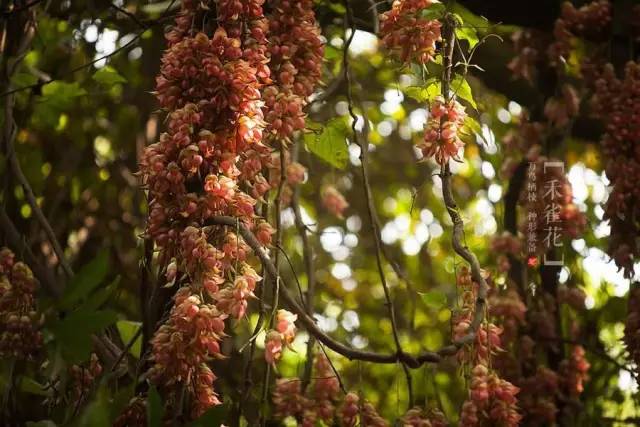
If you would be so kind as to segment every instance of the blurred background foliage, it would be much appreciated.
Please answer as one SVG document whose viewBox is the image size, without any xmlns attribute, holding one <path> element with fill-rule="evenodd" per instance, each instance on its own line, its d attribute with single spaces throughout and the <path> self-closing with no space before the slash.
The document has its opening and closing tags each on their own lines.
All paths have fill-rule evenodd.
<svg viewBox="0 0 640 427">
<path fill-rule="evenodd" d="M 31 87 L 16 93 L 15 119 L 19 127 L 15 147 L 20 164 L 75 270 L 86 271 L 78 284 L 89 289 L 69 304 L 90 304 L 87 308 L 100 308 L 113 340 L 126 344 L 139 326 L 141 237 L 146 214 L 146 201 L 135 174 L 142 147 L 157 140 L 165 121 L 152 93 L 165 40 L 163 34 L 169 2 L 79 0 L 45 1 L 46 12 L 38 11 L 38 30 L 32 47 L 12 81 L 14 87 Z M 366 110 L 373 191 L 387 254 L 407 279 L 399 278 L 388 263 L 385 269 L 399 315 L 401 342 L 409 353 L 436 349 L 449 341 L 451 312 L 456 303 L 455 271 L 463 261 L 454 256 L 450 245 L 451 224 L 444 209 L 435 162 L 417 162 L 413 145 L 421 138 L 426 112 L 420 89 L 426 83 L 388 59 L 372 33 L 370 2 L 353 1 L 358 28 L 350 50 L 354 96 L 359 114 Z M 318 286 L 315 310 L 322 329 L 358 348 L 392 352 L 394 347 L 377 270 L 359 168 L 359 149 L 350 131 L 345 82 L 341 79 L 344 7 L 341 2 L 317 1 L 317 14 L 327 41 L 324 83 L 330 92 L 309 106 L 309 127 L 313 132 L 301 139 L 300 161 L 308 168 L 307 181 L 301 188 L 303 215 L 310 226 Z M 453 188 L 465 221 L 467 243 L 485 266 L 496 262 L 489 246 L 491 237 L 504 231 L 504 198 L 510 183 L 500 174 L 505 157 L 500 142 L 518 126 L 524 113 L 539 114 L 548 87 L 535 87 L 511 77 L 505 65 L 515 53 L 509 35 L 522 26 L 550 32 L 560 2 L 458 1 L 459 14 L 482 34 L 497 34 L 478 47 L 475 60 L 483 71 L 474 69 L 468 79 L 476 102 L 482 137 L 466 145 L 463 163 L 454 164 Z M 573 425 L 610 425 L 603 418 L 638 417 L 636 384 L 624 368 L 624 349 L 621 342 L 629 281 L 622 278 L 604 253 L 609 227 L 602 221 L 607 182 L 597 144 L 598 133 L 587 131 L 567 137 L 549 151 L 564 160 L 576 202 L 589 220 L 583 236 L 564 244 L 565 265 L 559 282 L 579 285 L 587 292 L 587 309 L 580 313 L 588 327 L 587 355 L 592 366 L 582 401 L 585 407 Z M 405 412 L 407 398 L 401 366 L 352 362 L 330 353 L 348 388 L 362 391 L 386 417 L 393 418 Z M 413 375 L 417 399 L 439 404 L 450 420 L 455 421 L 467 388 L 454 360 L 435 366 L 426 365 Z M 37 257 L 56 269 L 56 258 L 18 183 L 11 180 L 4 159 L 0 159 L 0 174 L 10 182 L 2 204 Z M 79 424 L 94 425 L 113 418 L 133 394 L 129 386 L 114 396 L 98 389 Z M 74 322 L 49 326 L 52 334 L 70 340 L 60 363 L 88 357 L 87 342 L 79 343 L 80 326 L 96 315 L 85 307 Z M 305 287 L 302 247 L 290 209 L 284 212 L 285 248 L 292 262 L 282 266 L 291 284 L 294 270 Z M 350 205 L 343 221 L 326 214 L 321 205 L 319 187 L 332 183 L 344 193 Z M 303 372 L 306 336 L 302 331 L 295 342 L 296 352 L 287 352 L 277 370 L 285 377 Z M 215 362 L 226 368 L 216 370 L 220 386 L 231 388 L 240 381 L 240 357 Z M 246 341 L 257 318 L 237 325 L 223 352 L 231 355 Z M 140 358 L 140 343 L 131 348 L 131 357 Z M 387 10 L 384 1 L 377 10 Z"/>
</svg>

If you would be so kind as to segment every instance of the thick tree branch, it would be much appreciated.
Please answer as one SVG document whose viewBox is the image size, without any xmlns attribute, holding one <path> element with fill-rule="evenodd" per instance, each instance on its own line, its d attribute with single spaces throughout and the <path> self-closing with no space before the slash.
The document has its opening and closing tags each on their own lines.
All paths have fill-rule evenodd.
<svg viewBox="0 0 640 427">
<path fill-rule="evenodd" d="M 415 356 L 404 353 L 398 353 L 386 354 L 360 350 L 354 348 L 335 340 L 319 328 L 314 319 L 307 314 L 305 310 L 289 291 L 283 278 L 281 278 L 282 285 L 279 289 L 280 295 L 286 307 L 298 315 L 298 321 L 311 334 L 318 340 L 334 351 L 351 360 L 359 360 L 377 363 L 390 364 L 402 362 L 412 369 L 416 369 L 425 363 L 439 363 L 445 358 L 456 354 L 461 347 L 471 341 L 468 337 L 455 341 L 451 344 L 443 347 L 437 351 L 427 351 Z M 211 225 L 219 225 L 237 228 L 240 234 L 261 262 L 267 274 L 276 278 L 278 273 L 274 263 L 253 233 L 247 226 L 233 217 L 227 216 L 213 216 L 206 224 Z"/>
<path fill-rule="evenodd" d="M 453 224 L 452 243 L 455 252 L 469 264 L 473 281 L 479 285 L 474 314 L 469 330 L 465 336 L 461 338 L 461 342 L 471 342 L 475 339 L 477 331 L 483 321 L 488 288 L 486 281 L 482 274 L 479 262 L 476 257 L 464 243 L 464 224 L 453 196 L 451 185 L 451 175 L 449 163 L 445 162 L 441 168 L 442 190 L 444 202 Z M 442 93 L 446 105 L 450 98 L 450 89 L 453 49 L 456 41 L 455 36 L 455 18 L 451 15 L 446 15 L 443 29 L 443 37 L 445 45 L 445 51 L 443 61 Z"/>
</svg>

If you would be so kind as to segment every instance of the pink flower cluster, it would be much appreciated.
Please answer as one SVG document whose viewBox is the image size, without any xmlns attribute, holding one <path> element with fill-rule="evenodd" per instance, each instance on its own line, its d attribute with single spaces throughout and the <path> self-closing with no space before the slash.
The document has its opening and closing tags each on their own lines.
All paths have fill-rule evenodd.
<svg viewBox="0 0 640 427">
<path fill-rule="evenodd" d="M 43 344 L 43 338 L 40 330 L 43 318 L 36 310 L 35 294 L 38 284 L 31 271 L 27 265 L 21 262 L 16 262 L 14 253 L 7 248 L 1 248 L 0 253 L 0 357 L 14 357 L 18 359 L 32 359 L 38 352 Z"/>
<path fill-rule="evenodd" d="M 113 421 L 113 427 L 145 427 L 148 425 L 147 420 L 147 401 L 141 397 L 137 396 L 132 398 L 127 406 L 117 418 Z"/>
<path fill-rule="evenodd" d="M 340 389 L 338 380 L 331 368 L 329 362 L 324 355 L 318 354 L 314 361 L 312 382 L 305 395 L 301 391 L 301 380 L 296 378 L 292 379 L 277 379 L 276 387 L 272 395 L 272 400 L 274 404 L 276 418 L 284 418 L 290 416 L 300 420 L 300 426 L 313 427 L 321 420 L 327 425 L 332 425 L 336 414 L 335 405 L 339 398 Z"/>
<path fill-rule="evenodd" d="M 174 298 L 174 303 L 167 321 L 161 325 L 151 341 L 153 366 L 149 370 L 149 378 L 157 384 L 170 389 L 181 384 L 190 384 L 194 395 L 192 412 L 196 417 L 211 406 L 221 403 L 213 389 L 214 373 L 205 365 L 210 359 L 223 357 L 220 351 L 220 341 L 224 335 L 224 320 L 227 316 L 212 305 L 204 303 L 201 297 L 193 293 L 189 287 L 183 287 L 178 290 Z"/>
<path fill-rule="evenodd" d="M 640 249 L 635 238 L 640 232 L 636 219 L 640 213 L 640 189 L 637 183 L 640 176 L 640 152 L 638 148 L 640 140 L 640 115 L 636 114 L 640 106 L 640 64 L 630 61 L 625 68 L 623 78 L 617 78 L 613 66 L 607 65 L 595 83 L 595 93 L 591 103 L 594 113 L 604 122 L 605 130 L 601 143 L 606 161 L 606 174 L 611 183 L 611 192 L 605 205 L 605 218 L 609 220 L 611 227 L 611 237 L 608 251 L 620 269 L 624 269 L 625 275 L 630 279 L 633 275 L 633 265 L 640 256 Z"/>
<path fill-rule="evenodd" d="M 574 397 L 580 395 L 584 390 L 584 383 L 588 378 L 588 372 L 591 365 L 587 360 L 584 348 L 579 345 L 575 345 L 572 349 L 570 356 L 561 362 L 560 371 L 562 374 L 561 379 L 570 396 Z"/>
<path fill-rule="evenodd" d="M 466 114 L 462 105 L 453 99 L 445 103 L 444 99 L 439 96 L 432 103 L 430 109 L 430 113 L 425 127 L 424 138 L 417 146 L 421 151 L 425 159 L 433 157 L 440 164 L 446 164 L 450 158 L 458 160 L 458 154 L 464 143 L 460 137 L 460 130 L 466 117 Z"/>
<path fill-rule="evenodd" d="M 267 333 L 265 339 L 265 359 L 269 364 L 274 365 L 281 358 L 283 347 L 290 347 L 295 337 L 296 332 L 296 328 L 294 323 L 297 319 L 297 315 L 293 314 L 286 310 L 281 309 L 277 311 L 275 322 L 275 328 Z"/>
<path fill-rule="evenodd" d="M 315 17 L 312 0 L 275 0 L 273 4 L 272 12 L 269 18 L 270 42 L 269 46 L 270 66 L 273 76 L 274 84 L 266 88 L 263 95 L 265 103 L 264 111 L 267 124 L 267 132 L 282 141 L 289 141 L 294 132 L 304 129 L 306 116 L 303 109 L 321 78 L 324 53 L 324 46 Z"/>
<path fill-rule="evenodd" d="M 321 189 L 321 194 L 322 204 L 327 211 L 339 219 L 343 219 L 343 215 L 345 210 L 349 207 L 349 204 L 341 193 L 333 185 L 327 185 Z"/>
<path fill-rule="evenodd" d="M 96 354 L 92 352 L 88 363 L 86 366 L 78 365 L 73 365 L 69 368 L 70 384 L 70 401 L 84 401 L 90 397 L 91 389 L 98 378 L 102 373 L 103 369 Z"/>
<path fill-rule="evenodd" d="M 556 66 L 561 64 L 563 59 L 567 60 L 572 47 L 572 42 L 575 37 L 582 37 L 594 40 L 599 40 L 606 36 L 606 30 L 610 25 L 612 18 L 612 9 L 609 0 L 597 0 L 576 9 L 571 2 L 567 1 L 562 4 L 561 16 L 556 20 L 553 33 L 555 40 L 548 48 L 548 53 L 551 65 Z"/>
<path fill-rule="evenodd" d="M 426 411 L 419 407 L 415 407 L 407 411 L 400 421 L 401 421 L 403 427 L 445 427 L 449 425 L 443 413 L 437 409 L 431 409 Z"/>
<path fill-rule="evenodd" d="M 487 424 L 504 426 L 518 426 L 521 416 L 518 411 L 516 394 L 520 391 L 513 384 L 498 376 L 497 372 L 490 370 L 492 357 L 502 351 L 502 343 L 501 336 L 504 330 L 492 322 L 488 321 L 478 328 L 474 342 L 460 349 L 458 356 L 461 361 L 473 367 L 471 374 L 471 382 L 469 398 L 463 403 L 460 425 L 466 427 L 477 426 Z M 461 271 L 458 277 L 458 285 L 461 291 L 461 308 L 454 318 L 453 334 L 455 339 L 459 339 L 468 333 L 474 313 L 478 285 L 473 281 L 469 270 L 465 267 Z M 517 304 L 510 308 L 516 316 L 524 316 L 524 305 Z M 499 310 L 506 308 L 499 306 Z"/>
<path fill-rule="evenodd" d="M 484 425 L 483 419 L 490 420 L 491 425 L 510 427 L 519 425 L 521 417 L 517 409 L 517 395 L 519 391 L 518 387 L 490 372 L 486 365 L 480 364 L 474 367 L 471 374 L 470 397 L 463 404 L 460 422 L 461 427 L 470 427 Z"/>
<path fill-rule="evenodd" d="M 151 367 L 148 375 L 170 403 L 184 384 L 191 395 L 193 418 L 220 401 L 212 386 L 215 376 L 206 364 L 211 358 L 221 358 L 220 347 L 226 318 L 243 319 L 260 277 L 249 264 L 251 250 L 233 228 L 211 225 L 213 216 L 231 216 L 253 231 L 261 245 L 270 245 L 273 228 L 254 213 L 256 206 L 276 183 L 262 173 L 275 167 L 271 148 L 266 144 L 265 135 L 286 139 L 295 131 L 304 127 L 303 108 L 320 79 L 323 45 L 310 0 L 296 1 L 280 0 L 272 2 L 268 19 L 263 12 L 263 0 L 220 0 L 215 4 L 216 19 L 211 19 L 211 11 L 206 2 L 183 0 L 175 25 L 166 35 L 169 45 L 161 61 L 160 73 L 156 81 L 156 94 L 161 107 L 168 110 L 167 129 L 158 142 L 147 147 L 141 159 L 140 173 L 149 195 L 149 217 L 146 232 L 160 251 L 159 260 L 168 285 L 178 287 L 168 318 L 152 339 Z M 304 169 L 296 162 L 286 166 L 288 184 L 293 185 L 304 180 Z M 283 345 L 290 345 L 294 333 L 293 320 L 289 318 L 291 325 L 285 329 L 280 321 L 276 330 Z M 278 354 L 274 346 L 270 355 Z"/>
<path fill-rule="evenodd" d="M 363 425 L 374 427 L 389 427 L 389 423 L 380 416 L 372 405 L 368 401 L 360 402 L 360 398 L 357 394 L 350 392 L 345 396 L 343 404 L 340 410 L 341 424 L 344 427 L 354 427 L 358 425 Z"/>
<path fill-rule="evenodd" d="M 441 40 L 441 23 L 436 19 L 427 19 L 420 14 L 438 1 L 432 0 L 394 0 L 391 10 L 380 15 L 380 32 L 383 46 L 398 56 L 401 61 L 406 64 L 413 62 L 425 64 L 433 60 L 436 49 L 436 42 Z"/>
</svg>

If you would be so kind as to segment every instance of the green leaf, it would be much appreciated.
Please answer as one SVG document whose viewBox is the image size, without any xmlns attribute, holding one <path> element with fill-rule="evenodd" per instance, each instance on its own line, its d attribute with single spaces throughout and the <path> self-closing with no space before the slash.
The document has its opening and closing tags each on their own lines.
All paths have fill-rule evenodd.
<svg viewBox="0 0 640 427">
<path fill-rule="evenodd" d="M 422 10 L 420 14 L 422 18 L 430 19 L 434 20 L 435 19 L 439 19 L 443 17 L 446 11 L 446 6 L 442 3 L 434 1 L 430 6 Z"/>
<path fill-rule="evenodd" d="M 95 292 L 82 304 L 82 308 L 88 310 L 96 310 L 100 308 L 109 298 L 117 288 L 120 282 L 121 277 L 117 276 L 110 284 L 100 289 Z"/>
<path fill-rule="evenodd" d="M 470 49 L 477 45 L 479 41 L 478 35 L 476 29 L 468 26 L 462 27 L 456 27 L 455 32 L 458 39 L 462 40 L 466 40 L 469 44 Z"/>
<path fill-rule="evenodd" d="M 433 308 L 440 309 L 447 306 L 447 296 L 443 292 L 439 291 L 429 291 L 424 293 L 419 292 L 420 295 L 424 303 L 428 306 Z"/>
<path fill-rule="evenodd" d="M 482 129 L 480 122 L 474 117 L 468 115 L 465 119 L 463 124 L 464 128 L 469 131 L 471 135 L 477 135 L 483 140 L 484 144 L 488 146 L 489 144 L 484 135 Z"/>
<path fill-rule="evenodd" d="M 109 254 L 108 250 L 102 250 L 94 259 L 80 269 L 67 286 L 59 305 L 62 310 L 66 310 L 70 309 L 86 298 L 90 293 L 102 283 L 106 276 L 108 270 L 109 258 Z"/>
<path fill-rule="evenodd" d="M 325 48 L 325 59 L 328 60 L 334 60 L 341 59 L 343 54 L 342 51 L 330 45 L 326 45 Z"/>
<path fill-rule="evenodd" d="M 82 88 L 81 88 L 78 82 L 69 83 L 60 81 L 52 81 L 51 83 L 47 84 L 42 87 L 42 97 L 41 102 L 50 107 L 56 110 L 65 110 L 71 107 L 75 101 L 75 99 L 81 96 L 84 96 L 88 93 Z"/>
<path fill-rule="evenodd" d="M 119 74 L 113 67 L 109 66 L 104 66 L 97 71 L 92 77 L 95 81 L 101 84 L 109 86 L 120 83 L 126 83 L 127 81 L 124 77 Z"/>
<path fill-rule="evenodd" d="M 43 385 L 39 383 L 35 380 L 29 377 L 23 376 L 20 380 L 19 390 L 25 393 L 32 394 L 43 396 L 51 396 L 51 390 L 47 390 Z"/>
<path fill-rule="evenodd" d="M 186 427 L 218 427 L 223 424 L 226 420 L 228 416 L 229 410 L 229 405 L 225 404 L 215 406 L 208 410 L 199 418 L 187 425 Z"/>
<path fill-rule="evenodd" d="M 347 129 L 346 125 L 342 119 L 332 119 L 327 124 L 319 135 L 309 134 L 305 135 L 305 143 L 308 150 L 326 162 L 335 167 L 341 169 L 345 169 L 349 157 L 346 140 L 346 133 Z"/>
<path fill-rule="evenodd" d="M 460 98 L 468 102 L 473 108 L 477 108 L 476 102 L 475 102 L 471 88 L 466 80 L 460 75 L 456 75 L 453 80 L 451 84 L 451 88 L 455 95 Z"/>
<path fill-rule="evenodd" d="M 164 409 L 161 398 L 155 386 L 150 386 L 148 394 L 147 417 L 147 427 L 162 427 L 162 421 L 164 417 Z"/>
<path fill-rule="evenodd" d="M 19 72 L 14 75 L 11 80 L 12 85 L 14 88 L 18 88 L 30 86 L 34 85 L 38 82 L 38 78 L 34 75 L 29 73 Z"/>
<path fill-rule="evenodd" d="M 80 427 L 110 427 L 111 425 L 109 411 L 110 408 L 109 403 L 109 394 L 106 388 L 102 387 L 96 394 L 96 398 L 91 402 L 87 406 L 79 420 L 78 425 Z"/>
<path fill-rule="evenodd" d="M 404 93 L 408 96 L 420 102 L 428 102 L 432 100 L 441 94 L 441 87 L 440 80 L 434 77 L 427 80 L 424 86 L 410 86 L 404 89 Z"/>
<path fill-rule="evenodd" d="M 485 17 L 479 16 L 475 14 L 468 9 L 461 5 L 460 2 L 453 2 L 451 6 L 451 10 L 459 21 L 460 21 L 460 25 L 469 26 L 473 27 L 478 30 L 485 29 L 489 26 L 489 21 Z"/>
<path fill-rule="evenodd" d="M 124 344 L 128 345 L 129 343 L 138 332 L 142 325 L 140 322 L 130 321 L 126 320 L 116 321 L 116 327 Z M 140 358 L 141 348 L 141 336 L 138 336 L 131 347 L 129 351 L 135 358 Z"/>
<path fill-rule="evenodd" d="M 56 340 L 59 345 L 63 355 L 69 363 L 78 363 L 87 360 L 91 351 L 91 335 L 99 332 L 117 320 L 117 316 L 116 312 L 105 310 L 100 311 L 78 310 L 71 313 L 62 319 L 56 321 L 50 328 Z"/>
</svg>

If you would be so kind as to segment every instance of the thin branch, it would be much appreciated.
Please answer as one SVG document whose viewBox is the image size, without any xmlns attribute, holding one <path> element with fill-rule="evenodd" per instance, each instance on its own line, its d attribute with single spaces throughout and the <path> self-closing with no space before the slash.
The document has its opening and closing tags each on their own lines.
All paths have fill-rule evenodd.
<svg viewBox="0 0 640 427">
<path fill-rule="evenodd" d="M 85 63 L 69 70 L 66 74 L 73 74 L 79 71 L 81 71 L 99 62 L 110 58 L 131 47 L 141 39 L 152 27 L 160 25 L 167 19 L 171 17 L 166 16 L 167 12 L 171 9 L 173 5 L 177 0 L 172 0 L 163 13 L 161 17 L 156 20 L 151 24 L 145 26 L 144 23 L 140 22 L 144 29 L 138 33 L 129 41 L 112 52 Z M 19 87 L 7 90 L 0 95 L 1 98 L 30 89 L 41 88 L 55 81 L 61 80 L 62 77 L 58 78 L 53 78 L 33 84 Z"/>
<path fill-rule="evenodd" d="M 121 7 L 120 7 L 113 3 L 112 2 L 109 6 L 109 7 L 115 9 L 116 11 L 121 13 L 125 15 L 129 18 L 137 25 L 141 28 L 145 30 L 148 28 L 148 25 L 140 20 L 139 18 L 132 13 Z"/>
<path fill-rule="evenodd" d="M 343 67 L 347 88 L 348 109 L 352 120 L 352 129 L 355 141 L 360 146 L 361 176 L 362 177 L 370 222 L 375 244 L 376 254 L 376 260 L 378 271 L 385 296 L 386 304 L 391 323 L 392 331 L 397 353 L 404 354 L 400 343 L 397 323 L 395 311 L 390 291 L 385 276 L 381 254 L 382 252 L 382 247 L 375 206 L 374 204 L 371 186 L 369 179 L 367 158 L 368 148 L 368 141 L 363 138 L 358 138 L 358 132 L 356 127 L 358 118 L 354 111 L 350 70 L 348 51 L 355 34 L 355 28 L 353 24 L 353 14 L 349 0 L 345 0 L 346 16 L 345 27 L 350 26 L 351 31 L 350 36 L 344 45 L 343 56 Z M 407 403 L 410 409 L 413 405 L 413 391 L 412 380 L 409 368 L 402 362 L 403 370 L 406 376 L 409 402 Z M 366 123 L 366 118 L 363 111 L 363 119 Z"/>
<path fill-rule="evenodd" d="M 307 279 L 307 287 L 305 303 L 307 313 L 313 317 L 315 290 L 315 269 L 313 261 L 313 248 L 310 243 L 307 228 L 302 218 L 300 203 L 300 185 L 295 185 L 293 190 L 291 205 L 294 215 L 294 222 L 297 230 L 302 242 L 302 247 L 303 257 Z M 304 391 L 309 383 L 312 372 L 314 355 L 314 346 L 315 342 L 314 337 L 310 335 L 307 343 L 305 368 L 302 378 L 302 390 Z M 292 148 L 292 161 L 297 161 L 299 156 L 300 141 Z"/>
<path fill-rule="evenodd" d="M 282 203 L 282 196 L 286 180 L 286 146 L 284 141 L 280 141 L 279 160 L 280 158 L 280 180 L 275 200 L 275 216 L 276 234 L 274 254 L 275 262 L 275 273 L 272 277 L 274 282 L 272 298 L 273 306 L 271 316 L 269 320 L 269 328 L 273 328 L 276 318 L 279 302 L 279 290 L 281 286 L 280 265 L 279 266 L 280 253 L 277 248 L 281 247 L 282 241 L 282 223 L 281 219 Z M 266 407 L 268 396 L 269 385 L 270 379 L 271 365 L 267 364 L 265 371 L 262 393 L 262 408 Z M 261 425 L 266 425 L 266 418 L 261 410 Z"/>
<path fill-rule="evenodd" d="M 9 164 L 15 176 L 20 184 L 23 188 L 27 201 L 49 240 L 60 264 L 68 277 L 73 276 L 73 271 L 65 259 L 63 250 L 52 228 L 41 209 L 30 185 L 22 170 L 14 149 L 14 142 L 17 132 L 17 126 L 14 119 L 13 112 L 15 98 L 12 94 L 5 98 L 4 113 L 4 147 Z M 29 23 L 22 40 L 20 40 L 20 50 L 16 53 L 16 58 L 11 65 L 8 57 L 5 61 L 5 68 L 3 71 L 3 88 L 11 90 L 11 77 L 18 67 L 26 52 L 35 33 L 35 28 L 33 23 Z"/>
</svg>

